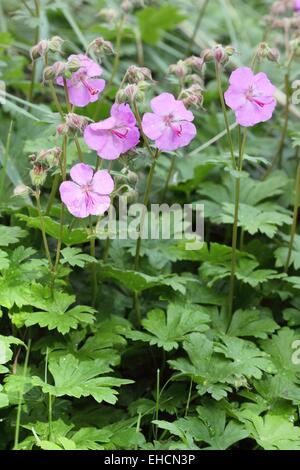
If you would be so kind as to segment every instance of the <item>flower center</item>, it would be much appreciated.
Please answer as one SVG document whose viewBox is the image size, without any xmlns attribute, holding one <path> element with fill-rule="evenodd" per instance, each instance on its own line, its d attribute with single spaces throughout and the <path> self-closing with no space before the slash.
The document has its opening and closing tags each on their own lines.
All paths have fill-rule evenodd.
<svg viewBox="0 0 300 470">
<path fill-rule="evenodd" d="M 252 86 L 247 90 L 245 97 L 246 95 L 246 99 L 255 104 L 261 108 L 263 108 L 265 105 L 270 104 L 270 101 L 265 101 L 264 99 L 257 96 L 255 96 L 255 92 Z"/>
<path fill-rule="evenodd" d="M 114 129 L 111 130 L 111 133 L 117 137 L 123 140 L 124 139 L 127 137 L 129 130 L 128 128 L 121 128 L 120 130 Z"/>
<path fill-rule="evenodd" d="M 82 193 L 83 191 L 86 195 L 87 194 L 91 191 L 92 191 L 92 184 L 90 183 L 86 184 L 81 186 Z"/>
<path fill-rule="evenodd" d="M 169 114 L 169 115 L 164 116 L 163 120 L 166 126 L 170 127 L 176 136 L 179 137 L 182 135 L 182 125 L 181 127 L 180 123 L 176 122 L 174 117 L 173 114 Z"/>
<path fill-rule="evenodd" d="M 91 95 L 95 95 L 100 92 L 99 91 L 99 90 L 91 86 L 85 78 L 82 78 L 80 79 L 82 83 L 89 92 Z"/>
</svg>

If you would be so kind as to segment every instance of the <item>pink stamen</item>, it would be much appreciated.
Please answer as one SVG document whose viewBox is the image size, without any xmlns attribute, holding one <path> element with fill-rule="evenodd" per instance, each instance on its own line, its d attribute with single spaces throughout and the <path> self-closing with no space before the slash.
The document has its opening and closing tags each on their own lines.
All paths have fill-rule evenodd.
<svg viewBox="0 0 300 470">
<path fill-rule="evenodd" d="M 128 133 L 128 129 L 125 130 L 125 133 L 122 133 L 114 129 L 113 130 L 112 128 L 111 133 L 115 135 L 119 138 L 121 139 L 125 139 Z"/>
<path fill-rule="evenodd" d="M 180 137 L 182 134 L 182 127 L 180 124 L 178 127 L 175 125 L 170 125 L 170 126 L 175 134 L 176 134 L 177 137 Z"/>
<path fill-rule="evenodd" d="M 95 95 L 100 92 L 99 91 L 99 90 L 94 88 L 91 86 L 89 84 L 86 80 L 82 79 L 81 80 L 82 82 L 85 87 L 87 88 L 91 95 Z"/>
</svg>

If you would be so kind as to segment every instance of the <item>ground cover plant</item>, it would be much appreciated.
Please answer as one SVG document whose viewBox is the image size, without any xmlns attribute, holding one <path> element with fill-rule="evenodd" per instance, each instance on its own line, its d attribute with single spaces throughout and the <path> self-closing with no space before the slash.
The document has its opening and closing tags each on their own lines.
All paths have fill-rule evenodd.
<svg viewBox="0 0 300 470">
<path fill-rule="evenodd" d="M 300 196 L 299 117 L 300 2 L 296 0 L 262 1 L 227 0 L 167 1 L 158 0 L 88 1 L 4 0 L 0 4 L 0 448 L 4 450 L 179 450 L 300 450 L 300 277 L 300 242 L 298 213 Z M 189 213 L 188 227 L 178 219 L 184 206 Z M 168 215 L 156 210 L 162 203 Z"/>
</svg>

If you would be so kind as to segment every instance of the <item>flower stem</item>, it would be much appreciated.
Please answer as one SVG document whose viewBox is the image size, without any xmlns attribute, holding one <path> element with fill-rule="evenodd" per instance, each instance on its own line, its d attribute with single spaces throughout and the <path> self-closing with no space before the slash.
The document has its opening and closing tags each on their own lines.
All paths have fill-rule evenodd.
<svg viewBox="0 0 300 470">
<path fill-rule="evenodd" d="M 45 224 L 44 218 L 42 212 L 40 201 L 40 192 L 39 188 L 36 188 L 35 194 L 37 205 L 37 209 L 40 220 L 42 236 L 45 251 L 49 266 L 50 270 L 52 270 L 52 262 L 50 252 L 46 235 Z"/>
<path fill-rule="evenodd" d="M 167 176 L 164 188 L 162 194 L 162 201 L 164 201 L 166 196 L 171 178 L 175 167 L 176 160 L 176 156 L 175 155 L 171 158 L 171 162 Z"/>
<path fill-rule="evenodd" d="M 217 84 L 221 105 L 224 117 L 225 125 L 227 133 L 228 140 L 230 151 L 233 167 L 234 168 L 236 168 L 236 163 L 235 159 L 233 143 L 227 113 L 222 87 L 221 78 L 221 66 L 220 64 L 216 62 L 215 65 Z"/>
<path fill-rule="evenodd" d="M 142 122 L 141 118 L 136 101 L 134 101 L 133 104 L 134 111 L 137 122 L 143 139 L 145 145 L 151 157 L 155 157 L 153 156 L 155 155 L 151 148 L 150 144 L 146 135 L 144 134 L 142 126 Z"/>
<path fill-rule="evenodd" d="M 60 174 L 56 174 L 54 178 L 54 179 L 51 190 L 47 205 L 45 215 L 49 215 L 50 214 L 57 191 L 60 178 Z"/>
<path fill-rule="evenodd" d="M 137 240 L 136 247 L 134 267 L 136 271 L 139 269 L 139 265 L 141 245 L 141 240 L 142 240 L 141 236 L 143 231 L 144 221 L 148 204 L 149 202 L 150 194 L 152 187 L 153 180 L 156 164 L 157 162 L 158 152 L 157 150 L 156 155 L 153 159 L 152 163 L 147 179 L 146 187 L 143 200 L 143 210 L 141 215 L 141 219 L 139 232 L 139 236 Z"/>
<path fill-rule="evenodd" d="M 64 206 L 65 205 L 61 204 L 60 219 L 60 231 L 59 238 L 57 244 L 55 263 L 53 271 L 54 271 L 54 276 L 56 274 L 60 258 L 61 247 L 62 243 L 63 236 L 64 220 Z M 64 182 L 66 179 L 67 153 L 67 143 L 68 139 L 67 136 L 64 136 L 63 141 L 62 163 L 62 178 Z"/>
<path fill-rule="evenodd" d="M 31 339 L 29 339 L 26 352 L 24 366 L 22 380 L 23 378 L 22 383 L 20 388 L 18 404 L 16 420 L 16 424 L 14 442 L 14 449 L 17 449 L 19 442 L 19 436 L 21 423 L 22 405 L 24 390 L 24 384 L 27 373 L 28 364 L 31 345 Z"/>
<path fill-rule="evenodd" d="M 94 307 L 96 303 L 97 289 L 97 275 L 96 264 L 92 262 L 91 266 L 92 288 L 92 306 Z M 93 217 L 89 216 L 90 234 L 90 255 L 95 258 L 96 253 L 95 252 L 95 234 L 93 228 L 92 218 Z"/>
<path fill-rule="evenodd" d="M 240 177 L 238 176 L 235 183 L 235 198 L 234 219 L 232 235 L 232 248 L 231 271 L 229 288 L 228 311 L 228 326 L 229 326 L 232 316 L 234 293 L 235 276 L 236 268 L 236 263 L 237 255 L 236 257 L 237 244 L 238 222 L 239 211 L 240 193 Z M 243 164 L 243 159 L 246 141 L 247 132 L 247 128 L 244 128 L 243 140 L 241 137 L 241 131 L 239 126 L 239 152 L 238 171 L 241 172 Z"/>
<path fill-rule="evenodd" d="M 203 3 L 199 10 L 197 18 L 194 29 L 187 48 L 186 55 L 188 55 L 192 52 L 196 36 L 201 24 L 203 18 L 205 14 L 206 7 L 208 6 L 208 1 L 210 0 L 203 0 Z"/>
<path fill-rule="evenodd" d="M 33 97 L 34 90 L 35 84 L 36 66 L 36 62 L 34 59 L 32 66 L 31 80 L 28 95 L 28 101 L 31 102 Z M 38 19 L 40 16 L 40 1 L 38 0 L 34 0 L 35 5 L 35 9 L 34 16 Z M 40 27 L 38 21 L 38 23 L 35 30 L 35 36 L 34 40 L 36 45 L 39 41 Z"/>
<path fill-rule="evenodd" d="M 285 272 L 287 272 L 289 268 L 294 242 L 295 237 L 296 233 L 298 217 L 298 213 L 300 201 L 300 161 L 298 164 L 296 177 L 295 198 L 293 217 L 293 221 L 291 229 L 289 245 L 288 252 L 288 254 L 285 266 Z"/>
</svg>

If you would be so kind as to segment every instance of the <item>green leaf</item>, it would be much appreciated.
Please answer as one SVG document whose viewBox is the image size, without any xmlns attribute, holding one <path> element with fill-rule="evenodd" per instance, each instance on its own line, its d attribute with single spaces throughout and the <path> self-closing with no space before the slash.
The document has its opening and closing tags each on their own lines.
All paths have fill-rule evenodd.
<svg viewBox="0 0 300 470">
<path fill-rule="evenodd" d="M 208 315 L 202 311 L 200 306 L 179 304 L 170 304 L 166 314 L 163 310 L 157 309 L 152 310 L 148 313 L 147 318 L 142 321 L 142 325 L 150 334 L 138 331 L 132 331 L 127 334 L 128 337 L 134 340 L 140 340 L 148 342 L 152 345 L 156 345 L 168 351 L 178 348 L 179 342 L 183 341 L 188 333 L 197 331 L 201 332 L 205 331 L 209 328 L 207 324 L 210 321 Z"/>
<path fill-rule="evenodd" d="M 36 298 L 31 301 L 32 305 L 42 310 L 43 311 L 29 312 L 21 311 L 20 317 L 24 322 L 26 326 L 32 326 L 37 324 L 42 327 L 46 327 L 50 330 L 56 329 L 63 334 L 69 333 L 70 329 L 77 329 L 79 325 L 93 324 L 95 310 L 88 306 L 78 305 L 70 309 L 69 308 L 75 301 L 75 297 L 55 290 L 53 297 L 51 294 L 50 289 L 47 293 L 47 298 L 39 297 L 40 288 L 37 288 L 35 292 Z"/>
<path fill-rule="evenodd" d="M 95 258 L 89 255 L 85 254 L 81 252 L 81 249 L 75 248 L 67 247 L 60 251 L 63 258 L 61 260 L 61 264 L 65 264 L 67 263 L 71 265 L 72 267 L 77 266 L 83 268 L 87 263 L 96 262 Z"/>
<path fill-rule="evenodd" d="M 295 236 L 289 264 L 289 267 L 293 265 L 296 270 L 300 269 L 300 235 L 295 234 Z M 288 246 L 283 246 L 276 249 L 274 254 L 276 259 L 276 267 L 284 267 L 286 264 L 288 256 L 289 249 Z M 289 242 L 290 237 L 284 236 L 283 237 L 286 242 Z"/>
<path fill-rule="evenodd" d="M 8 226 L 0 225 L 0 246 L 8 246 L 8 245 L 17 243 L 19 240 L 27 235 L 26 231 L 17 226 L 12 227 Z"/>
<path fill-rule="evenodd" d="M 101 269 L 98 275 L 103 279 L 111 278 L 118 281 L 125 287 L 135 292 L 141 292 L 147 289 L 159 286 L 167 286 L 171 287 L 174 291 L 178 291 L 183 294 L 185 294 L 185 280 L 177 275 L 170 275 L 150 276 L 146 274 L 139 272 L 130 270 L 122 269 L 109 265 L 101 264 Z"/>
<path fill-rule="evenodd" d="M 68 226 L 64 224 L 62 234 L 62 242 L 66 245 L 73 245 L 80 244 L 84 243 L 88 241 L 88 235 L 87 230 L 83 229 L 72 229 L 70 230 Z M 43 220 L 44 218 L 45 229 L 46 233 L 56 239 L 60 239 L 60 224 L 49 217 L 44 215 Z M 23 214 L 17 214 L 18 218 L 27 224 L 28 227 L 35 228 L 41 230 L 41 222 L 39 217 L 30 217 Z"/>
<path fill-rule="evenodd" d="M 99 376 L 112 370 L 102 360 L 79 361 L 73 355 L 68 355 L 59 359 L 59 361 L 50 361 L 49 370 L 53 377 L 55 385 L 50 385 L 46 383 L 38 377 L 32 377 L 33 385 L 42 387 L 43 393 L 50 393 L 55 396 L 59 397 L 65 395 L 77 398 L 91 396 L 99 403 L 103 401 L 112 404 L 116 403 L 117 399 L 116 395 L 118 394 L 114 387 L 118 387 L 122 385 L 134 383 L 131 380 L 121 379 L 113 377 Z"/>
<path fill-rule="evenodd" d="M 8 268 L 10 263 L 9 262 L 8 255 L 5 251 L 1 250 L 0 251 L 0 270 L 4 270 Z"/>
<path fill-rule="evenodd" d="M 12 359 L 13 355 L 13 352 L 10 346 L 12 345 L 12 344 L 25 346 L 24 342 L 19 339 L 12 336 L 4 336 L 0 335 L 0 364 L 4 364 L 8 362 Z"/>
<path fill-rule="evenodd" d="M 228 330 L 228 334 L 232 336 L 245 337 L 254 337 L 263 339 L 267 338 L 268 334 L 273 333 L 279 327 L 275 321 L 273 320 L 272 313 L 267 309 L 252 308 L 247 310 L 237 310 L 234 314 L 230 326 Z"/>
<path fill-rule="evenodd" d="M 151 45 L 155 45 L 160 39 L 163 31 L 171 30 L 175 28 L 177 24 L 181 22 L 185 17 L 180 13 L 175 5 L 168 4 L 160 7 L 148 7 L 140 10 L 137 14 L 142 40 L 147 43 Z"/>
<path fill-rule="evenodd" d="M 198 417 L 194 417 L 182 418 L 176 421 L 176 425 L 182 430 L 191 434 L 196 442 L 200 441 L 209 444 L 209 447 L 205 447 L 205 449 L 214 450 L 225 450 L 229 448 L 234 444 L 248 437 L 249 433 L 245 428 L 245 426 L 233 420 L 226 423 L 226 412 L 217 404 L 206 401 L 205 406 L 198 406 L 197 409 Z"/>
<path fill-rule="evenodd" d="M 266 414 L 263 418 L 254 414 L 246 417 L 245 424 L 251 435 L 264 450 L 300 450 L 300 428 L 295 426 L 290 420 L 284 417 L 270 414 Z"/>
</svg>

